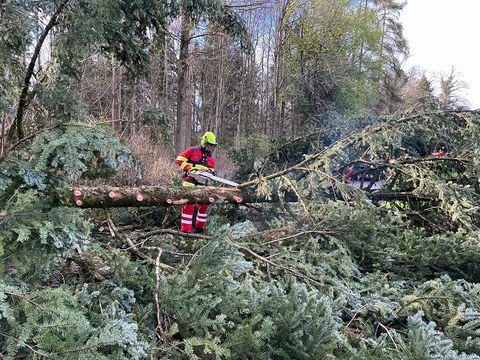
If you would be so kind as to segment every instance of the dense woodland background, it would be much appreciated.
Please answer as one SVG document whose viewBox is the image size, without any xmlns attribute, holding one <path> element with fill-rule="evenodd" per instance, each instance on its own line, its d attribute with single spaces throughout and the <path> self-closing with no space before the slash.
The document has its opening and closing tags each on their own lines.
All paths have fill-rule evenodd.
<svg viewBox="0 0 480 360">
<path fill-rule="evenodd" d="M 467 86 L 455 71 L 429 78 L 423 69 L 404 70 L 409 48 L 398 19 L 405 3 L 393 0 L 311 0 L 297 1 L 149 0 L 0 0 L 0 359 L 480 359 L 480 211 L 479 139 L 480 111 L 471 109 L 461 93 Z M 217 158 L 219 175 L 241 182 L 242 206 L 226 200 L 212 203 L 206 235 L 179 234 L 179 206 L 141 206 L 133 200 L 130 207 L 74 206 L 71 189 L 88 189 L 106 193 L 114 186 L 121 191 L 147 189 L 181 201 L 180 172 L 173 161 L 179 152 L 196 143 L 205 131 L 214 131 L 218 139 Z"/>
</svg>

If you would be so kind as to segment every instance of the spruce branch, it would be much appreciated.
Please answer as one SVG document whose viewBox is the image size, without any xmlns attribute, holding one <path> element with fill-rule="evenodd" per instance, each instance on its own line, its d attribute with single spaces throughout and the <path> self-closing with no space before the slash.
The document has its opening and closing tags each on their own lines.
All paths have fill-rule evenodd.
<svg viewBox="0 0 480 360">
<path fill-rule="evenodd" d="M 198 234 L 188 233 L 183 232 L 171 229 L 157 229 L 147 232 L 143 233 L 143 234 L 136 237 L 135 240 L 140 240 L 151 237 L 155 235 L 162 234 L 168 234 L 180 236 L 188 238 L 194 238 L 207 239 L 207 240 L 211 238 L 210 236 Z"/>
<path fill-rule="evenodd" d="M 378 326 L 382 327 L 387 333 L 394 346 L 398 353 L 400 353 L 400 352 L 399 348 L 389 330 L 386 326 L 379 322 L 378 321 Z"/>
<path fill-rule="evenodd" d="M 0 335 L 16 341 L 17 343 L 25 345 L 30 351 L 36 355 L 40 356 L 42 358 L 51 359 L 55 359 L 56 357 L 50 354 L 37 350 L 32 346 L 26 343 L 26 342 L 1 331 L 0 330 Z"/>
<path fill-rule="evenodd" d="M 425 296 L 421 297 L 418 297 L 406 303 L 402 304 L 401 305 L 400 309 L 396 312 L 399 313 L 400 313 L 404 310 L 410 305 L 414 303 L 423 301 L 424 300 L 444 300 L 449 301 L 449 298 L 444 296 Z"/>
<path fill-rule="evenodd" d="M 154 264 L 155 264 L 155 261 L 150 257 L 139 250 L 136 244 L 134 244 L 130 238 L 126 235 L 119 232 L 110 216 L 108 212 L 107 213 L 107 221 L 114 234 L 116 235 L 122 240 L 130 247 L 126 249 L 133 251 L 136 255 L 145 260 L 149 263 Z M 165 269 L 172 271 L 176 269 L 164 263 L 160 263 L 160 266 Z"/>
<path fill-rule="evenodd" d="M 269 241 L 262 243 L 262 245 L 271 245 L 275 243 L 282 242 L 301 236 L 310 234 L 327 235 L 331 235 L 338 234 L 337 232 L 333 231 L 332 231 L 310 230 L 308 231 L 304 231 L 285 237 Z"/>
<path fill-rule="evenodd" d="M 322 163 L 326 162 L 326 156 L 334 153 L 338 150 L 347 148 L 347 147 L 352 145 L 359 140 L 364 136 L 374 132 L 379 131 L 379 129 L 372 129 L 373 126 L 368 127 L 369 131 L 365 132 L 361 131 L 353 134 L 349 137 L 343 137 L 321 151 L 315 154 L 311 155 L 305 155 L 304 160 L 297 164 L 272 174 L 265 176 L 260 177 L 244 183 L 240 184 L 237 188 L 242 188 L 251 186 L 259 184 L 261 182 L 269 180 L 282 176 L 300 168 L 306 167 L 315 160 L 325 157 Z M 415 118 L 419 116 L 414 116 Z"/>
<path fill-rule="evenodd" d="M 303 208 L 305 213 L 310 221 L 311 224 L 315 223 L 314 222 L 312 215 L 311 215 L 305 202 L 299 192 L 297 188 L 292 182 L 291 180 L 284 176 L 280 177 L 285 181 L 294 192 L 301 204 Z"/>
<path fill-rule="evenodd" d="M 73 123 L 69 124 L 58 124 L 37 130 L 37 131 L 27 136 L 25 136 L 13 143 L 9 148 L 4 150 L 0 155 L 0 162 L 5 159 L 7 155 L 29 140 L 33 139 L 42 134 L 50 131 L 62 128 L 68 128 L 72 127 L 81 128 L 88 128 L 92 129 L 99 125 L 98 124 L 80 123 Z"/>
<path fill-rule="evenodd" d="M 17 297 L 33 305 L 41 310 L 46 310 L 43 306 L 31 300 L 26 296 L 24 295 L 6 291 L 3 292 L 8 295 L 13 297 Z"/>
<path fill-rule="evenodd" d="M 256 253 L 252 250 L 246 247 L 239 244 L 231 243 L 236 247 L 248 253 L 261 261 L 266 263 L 271 266 L 276 267 L 285 271 L 293 275 L 306 283 L 321 286 L 322 284 L 317 281 L 298 271 L 282 265 L 277 264 L 270 260 Z"/>
<path fill-rule="evenodd" d="M 246 235 L 241 236 L 241 238 L 276 238 L 280 235 L 287 234 L 291 234 L 294 230 L 293 226 L 288 225 L 288 226 L 270 229 L 258 232 L 245 234 Z"/>
<path fill-rule="evenodd" d="M 382 131 L 387 131 L 391 128 L 397 128 L 401 125 L 417 120 L 429 121 L 434 116 L 443 116 L 445 117 L 456 112 L 449 111 L 435 111 L 437 112 L 417 114 L 403 117 L 397 120 L 391 118 L 379 124 L 370 125 L 361 130 L 354 132 L 347 137 L 342 137 L 321 151 L 312 155 L 304 155 L 304 160 L 297 164 L 291 166 L 279 171 L 265 176 L 263 175 L 255 179 L 240 184 L 237 188 L 243 188 L 257 185 L 262 182 L 274 179 L 308 166 L 315 161 L 319 161 L 318 166 L 326 164 L 329 159 L 344 151 L 355 144 L 363 141 Z M 466 122 L 468 112 L 456 113 L 464 122 Z"/>
<path fill-rule="evenodd" d="M 362 309 L 366 308 L 368 306 L 372 304 L 368 303 L 363 305 L 355 312 L 355 313 L 346 325 L 347 328 L 349 328 L 351 324 L 354 320 L 360 313 Z"/>
<path fill-rule="evenodd" d="M 157 246 L 148 246 L 140 245 L 140 247 L 146 250 L 151 251 L 161 251 L 167 253 L 169 253 L 176 256 L 188 257 L 192 257 L 195 255 L 191 253 L 182 253 L 175 251 L 167 249 Z"/>
<path fill-rule="evenodd" d="M 15 150 L 18 147 L 27 141 L 34 138 L 40 134 L 60 127 L 65 125 L 58 125 L 58 124 L 53 126 L 42 129 L 38 131 L 27 136 L 25 136 L 18 140 L 7 149 L 3 151 L 0 155 L 0 162 L 11 152 Z"/>
<path fill-rule="evenodd" d="M 156 311 L 157 327 L 158 333 L 156 330 L 156 333 L 160 341 L 164 341 L 164 330 L 162 325 L 161 308 L 159 297 L 159 293 L 160 289 L 161 281 L 160 273 L 161 265 L 160 259 L 162 254 L 162 250 L 160 249 L 156 258 L 155 265 L 155 273 L 156 277 L 155 288 L 155 299 Z"/>
</svg>

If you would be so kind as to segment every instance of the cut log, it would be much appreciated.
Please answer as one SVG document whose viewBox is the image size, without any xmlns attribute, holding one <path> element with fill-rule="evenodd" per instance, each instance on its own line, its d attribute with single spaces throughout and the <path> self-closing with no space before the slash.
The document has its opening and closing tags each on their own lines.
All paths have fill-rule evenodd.
<svg viewBox="0 0 480 360">
<path fill-rule="evenodd" d="M 117 187 L 102 186 L 98 187 L 78 187 L 71 189 L 70 203 L 82 208 L 136 207 L 161 206 L 167 206 L 189 204 L 210 204 L 216 201 L 225 201 L 230 203 L 239 204 L 266 202 L 276 201 L 274 199 L 269 199 L 256 195 L 251 192 L 234 188 L 205 187 L 189 188 L 179 188 L 155 186 L 127 187 Z"/>
</svg>

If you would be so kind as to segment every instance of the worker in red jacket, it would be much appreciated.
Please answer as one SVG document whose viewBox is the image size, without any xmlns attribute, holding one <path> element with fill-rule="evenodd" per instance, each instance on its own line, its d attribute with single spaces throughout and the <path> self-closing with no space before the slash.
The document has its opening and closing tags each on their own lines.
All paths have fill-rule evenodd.
<svg viewBox="0 0 480 360">
<path fill-rule="evenodd" d="M 203 136 L 201 142 L 201 146 L 191 147 L 184 151 L 177 157 L 176 162 L 184 172 L 183 179 L 183 187 L 189 187 L 200 186 L 204 185 L 191 176 L 197 172 L 204 171 L 214 172 L 215 166 L 215 159 L 213 155 L 217 142 L 214 133 L 210 132 L 206 132 Z M 197 205 L 197 211 L 195 225 L 195 233 L 203 233 L 207 220 L 207 213 L 209 205 L 205 204 L 200 205 L 190 204 L 182 205 L 181 220 L 181 231 L 189 233 L 192 232 L 192 225 L 195 208 Z"/>
</svg>

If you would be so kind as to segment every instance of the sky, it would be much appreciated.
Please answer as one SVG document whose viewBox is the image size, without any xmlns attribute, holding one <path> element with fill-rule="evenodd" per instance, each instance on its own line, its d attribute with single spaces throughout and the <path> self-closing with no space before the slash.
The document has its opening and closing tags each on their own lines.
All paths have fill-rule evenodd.
<svg viewBox="0 0 480 360">
<path fill-rule="evenodd" d="M 472 109 L 480 109 L 480 49 L 478 45 L 480 33 L 480 0 L 407 0 L 407 4 L 401 13 L 400 20 L 404 28 L 404 35 L 409 44 L 410 54 L 405 69 L 417 66 L 425 70 L 429 79 L 436 75 L 442 74 L 447 75 L 451 73 L 452 65 L 459 76 L 459 80 L 463 81 L 469 86 L 462 94 L 469 102 Z"/>
</svg>

